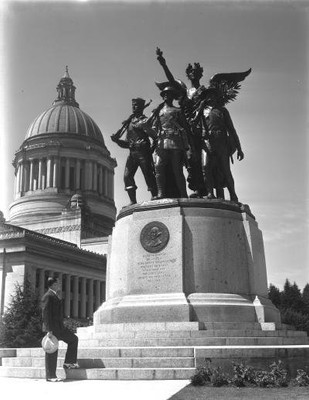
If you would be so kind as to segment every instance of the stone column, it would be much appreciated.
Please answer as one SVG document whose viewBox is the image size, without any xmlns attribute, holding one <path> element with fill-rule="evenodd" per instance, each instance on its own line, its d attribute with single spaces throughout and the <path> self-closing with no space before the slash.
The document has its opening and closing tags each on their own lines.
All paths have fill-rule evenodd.
<svg viewBox="0 0 309 400">
<path fill-rule="evenodd" d="M 107 168 L 104 168 L 104 194 L 107 198 L 108 196 L 108 172 Z"/>
<path fill-rule="evenodd" d="M 47 169 L 47 166 L 46 159 L 43 159 L 42 162 L 42 181 L 41 185 L 42 189 L 45 189 L 46 187 Z"/>
<path fill-rule="evenodd" d="M 19 184 L 19 192 L 22 192 L 23 191 L 24 177 L 24 166 L 23 162 L 20 163 L 20 167 Z"/>
<path fill-rule="evenodd" d="M 44 295 L 45 289 L 45 270 L 41 269 L 39 271 L 39 294 L 40 298 Z"/>
<path fill-rule="evenodd" d="M 100 195 L 104 194 L 103 193 L 103 169 L 102 165 L 99 165 L 99 186 L 98 190 Z"/>
<path fill-rule="evenodd" d="M 72 317 L 73 317 L 77 318 L 79 315 L 78 309 L 79 291 L 79 277 L 75 276 L 74 275 L 73 282 L 73 304 Z"/>
<path fill-rule="evenodd" d="M 69 189 L 70 185 L 70 159 L 68 158 L 66 158 L 65 167 L 65 189 Z"/>
<path fill-rule="evenodd" d="M 38 177 L 37 188 L 40 189 L 42 188 L 42 161 L 40 158 L 38 165 Z"/>
<path fill-rule="evenodd" d="M 98 175 L 97 163 L 95 161 L 93 164 L 93 190 L 96 191 L 97 191 L 97 187 Z"/>
<path fill-rule="evenodd" d="M 93 279 L 88 279 L 88 303 L 87 312 L 87 316 L 91 318 L 93 314 L 93 287 L 94 283 Z"/>
<path fill-rule="evenodd" d="M 48 188 L 52 186 L 52 160 L 50 156 L 47 159 L 47 173 L 46 184 L 46 188 Z"/>
<path fill-rule="evenodd" d="M 63 298 L 63 273 L 57 273 L 53 275 L 56 276 L 58 278 L 59 286 L 60 290 L 59 288 L 59 296 L 62 300 Z"/>
<path fill-rule="evenodd" d="M 29 163 L 27 162 L 25 163 L 24 164 L 24 172 L 23 187 L 23 191 L 25 191 L 25 192 L 29 190 Z"/>
<path fill-rule="evenodd" d="M 110 198 L 113 199 L 114 199 L 114 173 L 112 170 L 110 173 L 110 185 L 111 189 Z"/>
<path fill-rule="evenodd" d="M 54 159 L 53 168 L 53 187 L 56 188 L 58 187 L 59 183 L 59 171 L 60 159 L 55 157 Z"/>
<path fill-rule="evenodd" d="M 91 161 L 90 160 L 88 166 L 89 164 L 89 190 L 93 190 L 93 162 Z"/>
<path fill-rule="evenodd" d="M 75 186 L 76 190 L 77 190 L 81 189 L 80 182 L 80 173 L 81 167 L 80 160 L 76 160 L 76 164 L 75 179 Z"/>
<path fill-rule="evenodd" d="M 100 282 L 101 288 L 101 303 L 105 301 L 105 290 L 106 286 L 104 281 L 102 281 Z"/>
<path fill-rule="evenodd" d="M 101 296 L 100 292 L 101 294 L 100 287 L 100 281 L 96 280 L 95 283 L 95 308 L 96 310 L 100 307 L 101 303 Z"/>
<path fill-rule="evenodd" d="M 71 275 L 67 274 L 65 274 L 65 285 L 64 304 L 64 313 L 65 317 L 71 316 L 70 315 L 70 309 L 71 291 Z"/>
<path fill-rule="evenodd" d="M 89 177 L 90 179 L 90 174 L 89 169 L 90 171 L 90 164 L 89 160 L 86 160 L 85 163 L 85 173 L 84 184 L 84 188 L 85 190 L 89 190 L 90 186 Z"/>
<path fill-rule="evenodd" d="M 80 296 L 81 308 L 81 318 L 86 318 L 86 278 L 82 277 L 81 280 L 81 292 Z"/>
<path fill-rule="evenodd" d="M 29 181 L 29 190 L 32 191 L 33 191 L 33 175 L 34 161 L 32 160 L 30 160 L 30 166 Z"/>
<path fill-rule="evenodd" d="M 18 163 L 16 168 L 15 183 L 15 196 L 19 191 L 19 180 L 20 172 L 19 165 Z"/>
</svg>

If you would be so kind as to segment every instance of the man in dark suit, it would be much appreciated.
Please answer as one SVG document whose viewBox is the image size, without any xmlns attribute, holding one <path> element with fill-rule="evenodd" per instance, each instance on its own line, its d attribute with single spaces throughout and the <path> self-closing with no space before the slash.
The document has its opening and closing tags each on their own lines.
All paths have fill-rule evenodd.
<svg viewBox="0 0 309 400">
<path fill-rule="evenodd" d="M 66 328 L 64 327 L 63 320 L 63 315 L 62 302 L 57 293 L 59 289 L 59 283 L 57 278 L 50 277 L 47 282 L 48 286 L 48 290 L 42 298 L 42 307 L 43 331 L 46 332 L 49 337 L 52 335 L 56 336 L 58 340 L 61 340 L 68 344 L 67 350 L 63 367 L 65 369 L 74 369 L 79 368 L 77 361 L 77 357 L 78 337 Z M 62 380 L 56 377 L 57 359 L 58 351 L 50 354 L 45 353 L 46 380 L 50 382 L 58 382 Z"/>
</svg>

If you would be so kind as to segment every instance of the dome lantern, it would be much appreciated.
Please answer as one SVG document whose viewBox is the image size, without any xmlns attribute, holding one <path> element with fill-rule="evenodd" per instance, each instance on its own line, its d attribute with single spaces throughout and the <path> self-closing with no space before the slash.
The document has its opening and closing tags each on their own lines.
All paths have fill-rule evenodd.
<svg viewBox="0 0 309 400">
<path fill-rule="evenodd" d="M 66 66 L 66 70 L 64 75 L 60 80 L 58 85 L 57 86 L 58 97 L 57 98 L 53 103 L 53 105 L 56 105 L 60 103 L 74 106 L 75 107 L 79 107 L 79 104 L 76 102 L 75 97 L 75 92 L 76 88 L 73 83 L 73 81 L 70 76 L 68 70 L 68 66 Z"/>
</svg>

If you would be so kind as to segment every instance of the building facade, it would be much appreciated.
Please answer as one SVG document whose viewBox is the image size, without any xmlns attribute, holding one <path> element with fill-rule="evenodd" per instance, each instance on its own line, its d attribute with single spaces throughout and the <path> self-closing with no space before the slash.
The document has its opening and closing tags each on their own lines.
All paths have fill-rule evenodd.
<svg viewBox="0 0 309 400">
<path fill-rule="evenodd" d="M 1 315 L 9 304 L 16 283 L 23 284 L 27 278 L 41 295 L 46 290 L 46 277 L 57 275 L 62 282 L 65 315 L 82 318 L 91 317 L 94 311 L 104 299 L 105 289 L 106 260 L 108 237 L 111 233 L 115 222 L 116 212 L 114 201 L 114 169 L 117 164 L 106 147 L 103 136 L 98 126 L 89 115 L 81 110 L 75 98 L 75 87 L 67 68 L 57 87 L 57 97 L 50 107 L 38 116 L 29 127 L 24 140 L 14 157 L 15 181 L 14 199 L 9 210 L 9 218 L 6 222 L 2 215 L 0 223 L 0 245 Z"/>
</svg>

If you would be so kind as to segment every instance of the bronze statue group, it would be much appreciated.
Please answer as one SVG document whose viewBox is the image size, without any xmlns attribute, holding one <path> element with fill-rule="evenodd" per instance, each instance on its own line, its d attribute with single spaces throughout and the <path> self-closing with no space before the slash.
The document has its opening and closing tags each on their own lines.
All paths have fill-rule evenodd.
<svg viewBox="0 0 309 400">
<path fill-rule="evenodd" d="M 134 178 L 136 171 L 140 167 L 153 200 L 167 198 L 188 198 L 186 179 L 183 170 L 186 166 L 188 187 L 192 191 L 191 198 L 224 199 L 224 187 L 228 190 L 231 201 L 238 202 L 233 177 L 229 166 L 235 152 L 238 160 L 242 160 L 244 156 L 238 136 L 229 113 L 225 106 L 230 101 L 235 99 L 240 88 L 239 82 L 243 81 L 250 73 L 251 69 L 243 72 L 215 74 L 210 80 L 207 88 L 199 83 L 203 75 L 203 69 L 199 63 L 189 64 L 186 69 L 186 74 L 191 83 L 191 87 L 187 88 L 183 82 L 175 78 L 167 66 L 161 50 L 157 48 L 157 58 L 165 73 L 167 80 L 156 84 L 159 89 L 163 102 L 154 109 L 149 118 L 144 115 L 144 109 L 149 106 L 143 98 L 132 99 L 132 115 L 122 124 L 121 128 L 110 138 L 121 147 L 129 149 L 129 155 L 125 166 L 124 179 L 125 189 L 128 193 L 131 205 L 136 203 L 136 186 Z M 174 106 L 174 101 L 178 101 L 178 106 Z M 126 133 L 125 139 L 121 138 Z"/>
</svg>

